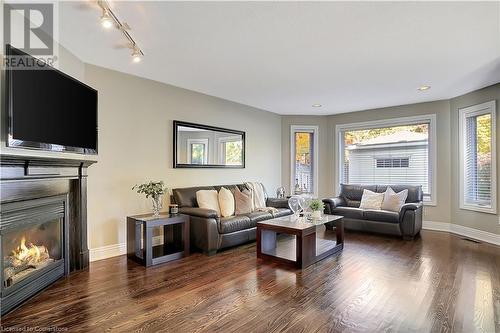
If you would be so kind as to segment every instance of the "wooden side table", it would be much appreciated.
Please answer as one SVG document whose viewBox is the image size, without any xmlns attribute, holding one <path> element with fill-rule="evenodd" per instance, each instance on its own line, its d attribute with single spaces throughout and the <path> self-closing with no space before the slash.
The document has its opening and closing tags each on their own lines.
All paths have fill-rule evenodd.
<svg viewBox="0 0 500 333">
<path fill-rule="evenodd" d="M 181 214 L 171 215 L 167 213 L 163 213 L 158 217 L 153 217 L 152 214 L 146 214 L 127 217 L 127 257 L 147 267 L 158 264 L 182 258 L 189 255 L 189 240 L 190 236 L 189 225 L 190 220 L 188 215 Z M 158 239 L 152 235 L 155 228 L 163 233 L 163 242 L 153 242 L 153 239 Z"/>
</svg>

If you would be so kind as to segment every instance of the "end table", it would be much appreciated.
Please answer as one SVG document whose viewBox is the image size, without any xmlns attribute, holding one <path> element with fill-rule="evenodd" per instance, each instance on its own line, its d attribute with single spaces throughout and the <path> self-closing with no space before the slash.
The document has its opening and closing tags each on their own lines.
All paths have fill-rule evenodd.
<svg viewBox="0 0 500 333">
<path fill-rule="evenodd" d="M 167 213 L 161 213 L 159 217 L 155 217 L 151 214 L 146 214 L 127 217 L 127 257 L 147 267 L 158 264 L 182 258 L 189 255 L 189 239 L 190 235 L 189 228 L 189 224 L 190 220 L 188 215 L 180 214 L 171 215 Z M 157 229 L 163 232 L 163 242 L 159 244 L 153 244 L 153 229 Z"/>
</svg>

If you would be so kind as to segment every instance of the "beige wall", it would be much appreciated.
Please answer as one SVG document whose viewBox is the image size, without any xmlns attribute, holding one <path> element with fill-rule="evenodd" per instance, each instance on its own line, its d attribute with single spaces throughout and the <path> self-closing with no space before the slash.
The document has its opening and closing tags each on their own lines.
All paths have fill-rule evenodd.
<svg viewBox="0 0 500 333">
<path fill-rule="evenodd" d="M 169 188 L 203 185 L 237 183 L 245 181 L 262 181 L 272 194 L 280 184 L 281 176 L 281 119 L 278 115 L 239 104 L 145 79 L 86 64 L 85 73 L 87 83 L 99 91 L 99 162 L 89 168 L 88 197 L 89 248 L 94 248 L 126 242 L 125 216 L 150 211 L 152 205 L 141 196 L 130 189 L 135 184 L 150 180 L 163 180 Z M 174 119 L 246 131 L 247 148 L 245 169 L 172 169 L 172 123 Z"/>
<path fill-rule="evenodd" d="M 498 132 L 500 128 L 500 83 L 492 86 L 482 89 L 454 98 L 450 100 L 451 108 L 451 139 L 453 144 L 451 146 L 451 152 L 453 160 L 451 171 L 451 203 L 451 217 L 452 223 L 493 233 L 500 234 L 499 215 L 489 214 L 460 209 L 459 204 L 459 148 L 458 144 L 459 138 L 459 109 L 489 101 L 496 100 L 497 110 L 497 145 L 497 193 L 498 207 L 500 207 L 500 135 Z"/>
</svg>

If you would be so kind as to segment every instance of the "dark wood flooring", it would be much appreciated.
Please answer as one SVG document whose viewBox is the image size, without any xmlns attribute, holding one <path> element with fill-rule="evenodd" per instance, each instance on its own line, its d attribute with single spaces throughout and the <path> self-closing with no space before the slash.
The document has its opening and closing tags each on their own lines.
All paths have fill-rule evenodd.
<svg viewBox="0 0 500 333">
<path fill-rule="evenodd" d="M 3 329 L 43 327 L 55 326 L 61 331 L 93 332 L 365 332 L 500 332 L 500 248 L 485 244 L 477 244 L 446 233 L 424 231 L 419 239 L 412 241 L 370 234 L 347 233 L 345 249 L 339 257 L 330 257 L 301 271 L 256 260 L 255 243 L 237 247 L 210 258 L 198 253 L 178 261 L 146 269 L 122 256 L 92 263 L 89 271 L 78 272 L 60 281 L 2 319 Z"/>
</svg>

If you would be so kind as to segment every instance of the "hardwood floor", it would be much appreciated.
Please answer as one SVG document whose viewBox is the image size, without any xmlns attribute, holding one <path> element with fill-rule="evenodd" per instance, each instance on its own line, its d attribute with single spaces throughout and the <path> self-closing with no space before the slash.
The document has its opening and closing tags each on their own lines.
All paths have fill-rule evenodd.
<svg viewBox="0 0 500 333">
<path fill-rule="evenodd" d="M 421 237 L 415 241 L 407 241 L 378 235 L 346 233 L 344 251 L 337 257 L 330 257 L 301 271 L 274 264 L 268 264 L 256 259 L 255 243 L 235 248 L 210 257 L 196 253 L 187 258 L 146 269 L 123 256 L 91 263 L 89 271 L 78 272 L 60 281 L 21 307 L 2 318 L 2 329 L 56 326 L 60 331 L 91 332 L 235 332 L 382 332 L 500 332 L 500 248 L 491 245 L 474 243 L 446 233 L 423 231 Z"/>
</svg>

